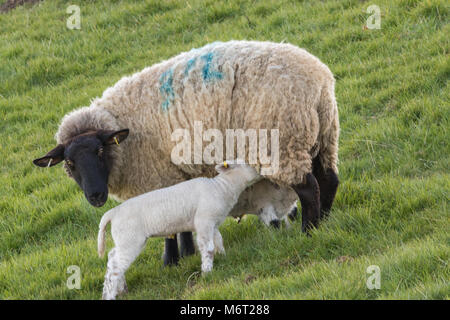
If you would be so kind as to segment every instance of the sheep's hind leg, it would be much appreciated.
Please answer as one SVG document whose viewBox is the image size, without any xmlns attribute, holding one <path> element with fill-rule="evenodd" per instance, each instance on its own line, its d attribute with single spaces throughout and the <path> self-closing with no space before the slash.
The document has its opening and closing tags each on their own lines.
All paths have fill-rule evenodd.
<svg viewBox="0 0 450 320">
<path fill-rule="evenodd" d="M 301 203 L 302 211 L 302 232 L 308 232 L 312 228 L 317 228 L 318 226 L 320 215 L 320 192 L 319 185 L 316 179 L 312 173 L 309 173 L 305 175 L 304 183 L 292 186 L 292 187 L 299 197 Z"/>
<path fill-rule="evenodd" d="M 165 251 L 163 257 L 164 266 L 177 265 L 178 265 L 179 257 L 177 238 L 176 234 L 174 237 L 170 238 L 165 238 Z"/>
<path fill-rule="evenodd" d="M 184 232 L 180 234 L 180 254 L 178 248 L 177 236 L 175 235 L 171 238 L 165 238 L 165 252 L 163 258 L 164 266 L 178 265 L 181 252 L 181 257 L 184 257 L 195 254 L 195 247 L 193 241 L 192 232 Z"/>
<path fill-rule="evenodd" d="M 192 255 L 195 253 L 195 248 L 193 240 L 192 232 L 182 232 L 184 233 L 180 233 L 180 251 L 181 257 L 184 257 Z"/>
<path fill-rule="evenodd" d="M 336 194 L 339 183 L 338 175 L 330 168 L 325 171 L 323 167 L 318 156 L 313 159 L 313 173 L 319 185 L 320 189 L 320 203 L 321 207 L 320 216 L 320 220 L 328 216 L 330 210 Z"/>
</svg>

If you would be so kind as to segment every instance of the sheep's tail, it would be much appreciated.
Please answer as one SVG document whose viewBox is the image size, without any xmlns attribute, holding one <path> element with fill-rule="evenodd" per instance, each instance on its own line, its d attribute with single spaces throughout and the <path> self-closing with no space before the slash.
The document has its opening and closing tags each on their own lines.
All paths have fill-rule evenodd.
<svg viewBox="0 0 450 320">
<path fill-rule="evenodd" d="M 104 256 L 105 246 L 106 226 L 107 228 L 108 223 L 112 220 L 114 212 L 111 210 L 104 214 L 101 220 L 99 225 L 98 242 L 98 254 L 101 259 Z"/>
</svg>

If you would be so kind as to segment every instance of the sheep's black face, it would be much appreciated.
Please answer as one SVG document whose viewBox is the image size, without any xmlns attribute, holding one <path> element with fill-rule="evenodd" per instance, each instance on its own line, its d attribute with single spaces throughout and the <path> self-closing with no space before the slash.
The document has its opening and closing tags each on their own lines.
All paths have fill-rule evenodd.
<svg viewBox="0 0 450 320">
<path fill-rule="evenodd" d="M 106 146 L 104 146 L 100 139 L 95 136 L 85 136 L 74 140 L 65 150 L 64 154 L 65 164 L 69 174 L 78 184 L 84 192 L 86 198 L 92 206 L 101 207 L 106 202 L 108 195 L 108 188 L 107 186 L 111 163 L 108 158 L 105 151 Z"/>
<path fill-rule="evenodd" d="M 75 137 L 65 145 L 59 145 L 45 156 L 33 161 L 35 165 L 43 167 L 52 166 L 64 160 L 66 169 L 68 173 L 77 183 L 83 191 L 86 198 L 92 206 L 102 207 L 108 198 L 108 179 L 113 160 L 110 154 L 111 150 L 113 144 L 118 144 L 128 136 L 129 129 L 119 131 L 109 131 L 101 130 L 88 132 Z"/>
</svg>

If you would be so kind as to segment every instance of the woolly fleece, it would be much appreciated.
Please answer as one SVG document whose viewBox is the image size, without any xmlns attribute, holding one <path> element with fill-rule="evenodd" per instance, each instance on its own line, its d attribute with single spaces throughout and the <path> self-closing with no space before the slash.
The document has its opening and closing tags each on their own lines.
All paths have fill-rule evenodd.
<svg viewBox="0 0 450 320">
<path fill-rule="evenodd" d="M 73 111 L 64 117 L 55 137 L 58 143 L 65 143 L 73 136 L 92 129 L 130 129 L 130 136 L 118 146 L 113 146 L 114 164 L 110 174 L 108 185 L 110 194 L 121 201 L 152 190 L 169 186 L 194 177 L 214 175 L 214 165 L 176 165 L 171 162 L 171 152 L 177 141 L 171 141 L 171 133 L 178 128 L 189 129 L 192 138 L 194 121 L 202 121 L 204 130 L 212 128 L 221 130 L 225 134 L 225 129 L 279 129 L 280 163 L 278 173 L 265 177 L 276 184 L 286 186 L 302 183 L 306 173 L 311 172 L 312 158 L 318 154 L 325 169 L 330 168 L 337 173 L 337 159 L 339 128 L 338 112 L 334 92 L 335 80 L 330 70 L 317 58 L 302 49 L 290 44 L 250 41 L 215 42 L 178 55 L 120 80 L 113 86 L 104 91 L 102 97 L 93 100 L 90 106 Z M 254 168 L 261 169 L 258 163 Z"/>
</svg>

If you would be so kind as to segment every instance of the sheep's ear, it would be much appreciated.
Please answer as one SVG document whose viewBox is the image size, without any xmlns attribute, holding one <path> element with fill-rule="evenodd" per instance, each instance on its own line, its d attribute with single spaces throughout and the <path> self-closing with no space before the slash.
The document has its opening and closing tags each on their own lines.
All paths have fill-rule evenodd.
<svg viewBox="0 0 450 320">
<path fill-rule="evenodd" d="M 43 157 L 33 160 L 33 162 L 36 166 L 43 167 L 48 167 L 53 166 L 59 163 L 63 160 L 64 160 L 64 153 L 65 147 L 63 144 L 59 144 L 59 145 L 50 151 Z"/>
<path fill-rule="evenodd" d="M 217 164 L 215 167 L 215 170 L 219 173 L 225 172 L 226 171 L 230 169 L 230 165 L 225 161 L 221 164 Z"/>
<path fill-rule="evenodd" d="M 101 130 L 97 132 L 97 136 L 100 138 L 104 145 L 118 144 L 125 140 L 128 137 L 129 133 L 129 129 L 118 130 L 120 131 L 110 130 Z"/>
</svg>

